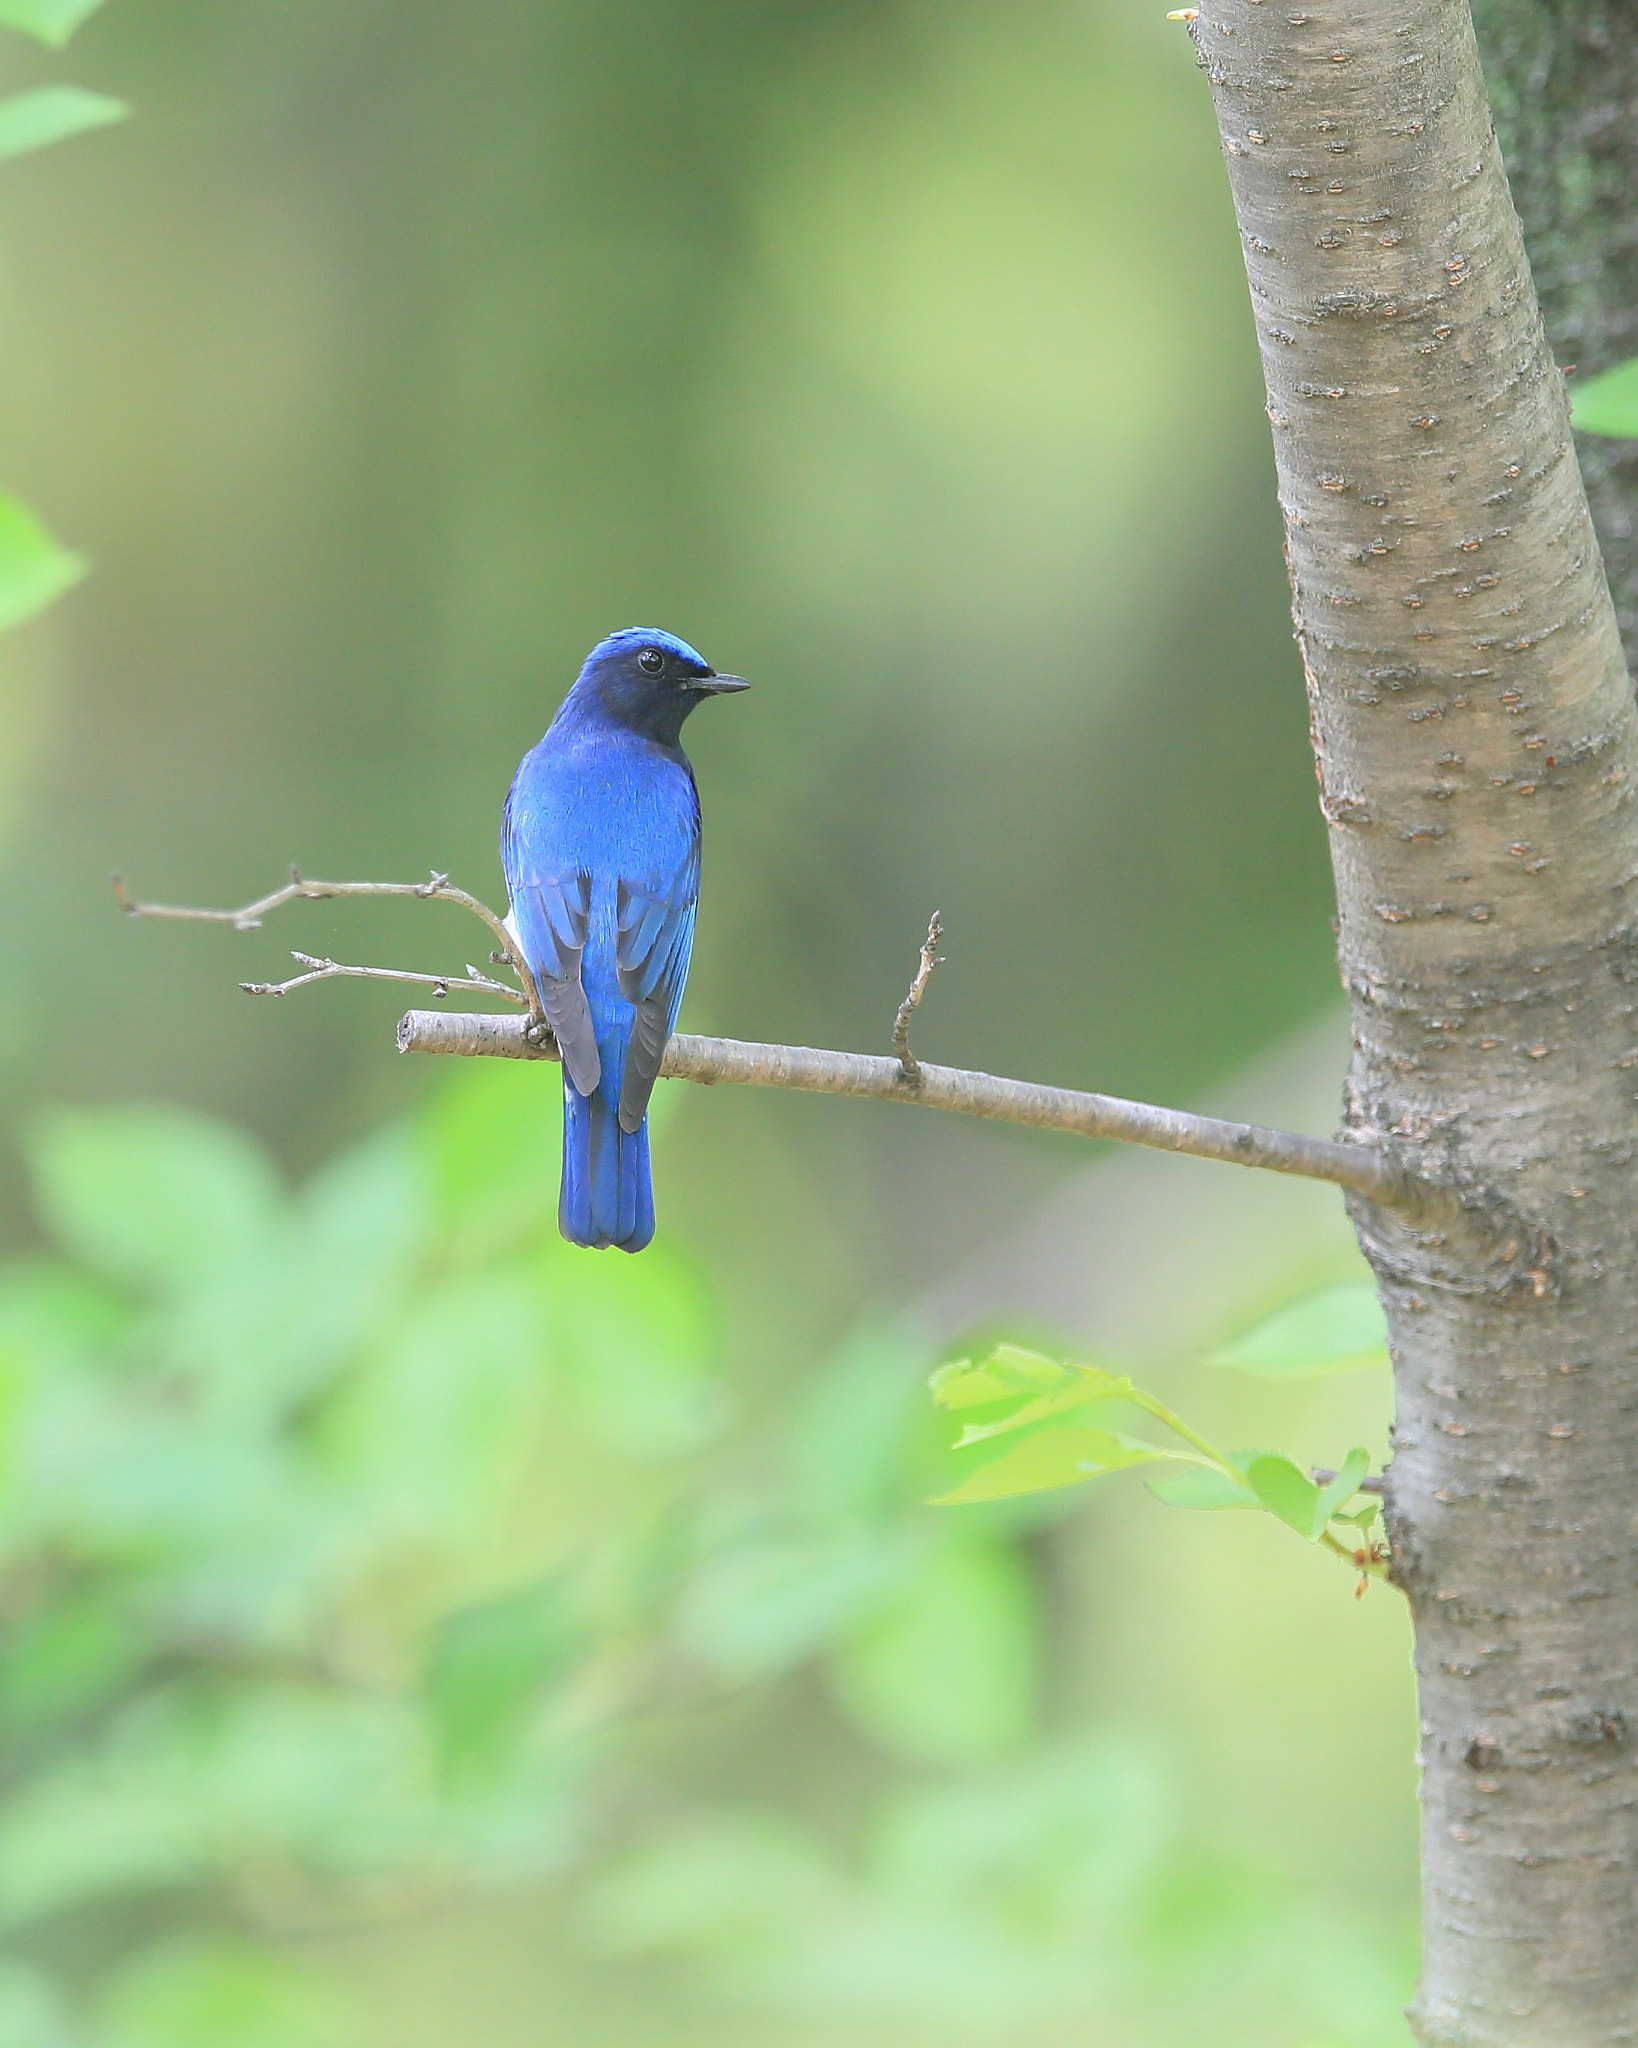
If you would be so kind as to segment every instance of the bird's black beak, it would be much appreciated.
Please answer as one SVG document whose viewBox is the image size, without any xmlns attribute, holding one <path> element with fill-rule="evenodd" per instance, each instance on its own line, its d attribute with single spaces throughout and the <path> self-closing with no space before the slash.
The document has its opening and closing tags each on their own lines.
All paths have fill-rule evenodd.
<svg viewBox="0 0 1638 2048">
<path fill-rule="evenodd" d="M 705 676 L 695 677 L 692 687 L 705 694 L 723 694 L 740 692 L 752 687 L 745 678 L 712 672 Z"/>
</svg>

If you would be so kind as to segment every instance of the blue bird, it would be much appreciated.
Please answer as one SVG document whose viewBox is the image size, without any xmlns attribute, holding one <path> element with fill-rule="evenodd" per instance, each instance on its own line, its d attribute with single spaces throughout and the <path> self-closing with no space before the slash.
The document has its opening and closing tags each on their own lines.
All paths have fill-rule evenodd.
<svg viewBox="0 0 1638 2048">
<path fill-rule="evenodd" d="M 700 867 L 701 819 L 694 773 L 679 743 L 682 722 L 705 697 L 749 688 L 743 678 L 718 674 L 690 645 L 665 632 L 628 627 L 594 647 L 541 742 L 523 759 L 506 800 L 501 849 L 511 904 L 508 922 L 527 960 L 562 1056 L 565 1106 L 559 1222 L 563 1237 L 582 1246 L 641 1251 L 655 1230 L 645 1112 L 682 999 L 691 953 Z"/>
</svg>

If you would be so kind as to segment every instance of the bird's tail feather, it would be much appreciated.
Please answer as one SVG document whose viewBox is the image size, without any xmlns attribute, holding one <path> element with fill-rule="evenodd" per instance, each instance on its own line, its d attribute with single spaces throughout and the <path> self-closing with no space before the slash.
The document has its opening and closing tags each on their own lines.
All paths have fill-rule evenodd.
<svg viewBox="0 0 1638 2048">
<path fill-rule="evenodd" d="M 646 1117 L 635 1133 L 622 1131 L 617 1114 L 619 1075 L 614 1074 L 612 1100 L 601 1087 L 589 1097 L 580 1094 L 565 1075 L 563 1146 L 559 1218 L 561 1234 L 571 1242 L 594 1249 L 614 1245 L 633 1254 L 649 1244 L 655 1230 Z"/>
</svg>

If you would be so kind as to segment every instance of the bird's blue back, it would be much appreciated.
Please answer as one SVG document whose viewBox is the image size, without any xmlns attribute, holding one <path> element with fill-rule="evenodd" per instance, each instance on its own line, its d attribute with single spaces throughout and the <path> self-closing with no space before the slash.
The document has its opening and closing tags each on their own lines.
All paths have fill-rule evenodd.
<svg viewBox="0 0 1638 2048">
<path fill-rule="evenodd" d="M 596 648 L 541 742 L 523 759 L 507 800 L 502 848 L 515 928 L 564 1057 L 565 1121 L 560 1227 L 574 1243 L 641 1250 L 652 1238 L 654 1223 L 646 1124 L 647 1100 L 681 1002 L 692 946 L 700 851 L 700 811 L 694 777 L 675 735 L 693 702 L 739 680 L 718 677 L 691 648 L 667 635 L 630 628 Z M 659 652 L 667 665 L 665 677 L 650 680 L 635 663 Z"/>
</svg>

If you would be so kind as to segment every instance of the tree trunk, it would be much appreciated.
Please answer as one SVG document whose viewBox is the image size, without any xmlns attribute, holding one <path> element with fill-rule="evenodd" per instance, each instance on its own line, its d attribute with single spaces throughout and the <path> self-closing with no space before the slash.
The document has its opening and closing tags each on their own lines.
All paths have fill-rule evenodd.
<svg viewBox="0 0 1638 2048">
<path fill-rule="evenodd" d="M 1424 1775 L 1425 1975 L 1411 2019 L 1424 2043 L 1572 2048 L 1638 2040 L 1638 1530 L 1629 1474 L 1638 1470 L 1638 1226 L 1630 1169 L 1638 1139 L 1637 719 L 1568 426 L 1495 140 L 1465 0 L 1363 0 L 1313 15 L 1284 0 L 1207 0 L 1192 31 L 1214 91 L 1261 340 L 1322 805 L 1329 826 L 1356 1049 L 1346 1120 L 1447 1205 L 1435 1228 L 1415 1228 L 1356 1198 L 1353 1213 L 1389 1312 L 1398 1408 L 1388 1502 L 1395 1571 L 1415 1616 Z"/>
<path fill-rule="evenodd" d="M 1586 377 L 1638 355 L 1638 7 L 1630 0 L 1476 0 L 1475 20 L 1499 135 L 1550 340 L 1560 360 Z M 1581 463 L 1626 646 L 1638 650 L 1638 444 L 1585 435 L 1580 440 Z"/>
</svg>

